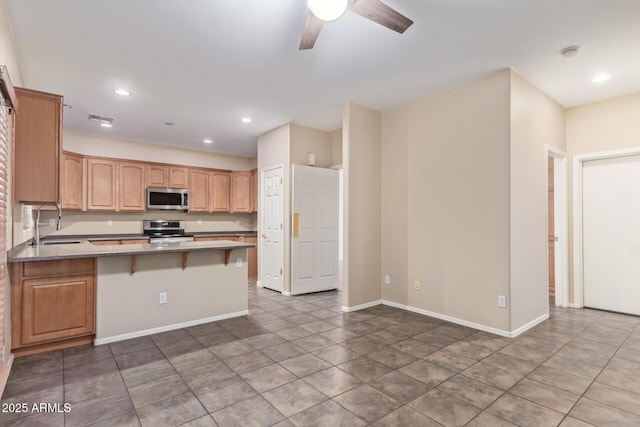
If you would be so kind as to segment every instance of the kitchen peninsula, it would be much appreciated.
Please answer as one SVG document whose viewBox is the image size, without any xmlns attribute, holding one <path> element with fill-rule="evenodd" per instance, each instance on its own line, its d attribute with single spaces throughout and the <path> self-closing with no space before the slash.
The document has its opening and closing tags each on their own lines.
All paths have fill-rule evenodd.
<svg viewBox="0 0 640 427">
<path fill-rule="evenodd" d="M 188 326 L 247 314 L 247 251 L 254 244 L 225 240 L 166 243 L 137 243 L 122 245 L 96 245 L 87 240 L 68 242 L 61 241 L 50 244 L 35 246 L 24 244 L 9 252 L 8 261 L 11 267 L 12 317 L 12 348 L 15 354 L 27 354 L 91 342 L 102 344 Z"/>
</svg>

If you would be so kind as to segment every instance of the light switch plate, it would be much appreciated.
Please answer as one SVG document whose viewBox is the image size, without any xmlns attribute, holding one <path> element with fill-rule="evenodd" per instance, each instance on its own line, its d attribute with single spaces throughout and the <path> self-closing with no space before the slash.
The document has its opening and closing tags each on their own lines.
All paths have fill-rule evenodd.
<svg viewBox="0 0 640 427">
<path fill-rule="evenodd" d="M 243 259 L 241 258 L 237 258 L 236 261 L 236 266 L 237 268 L 241 268 L 243 264 Z"/>
</svg>

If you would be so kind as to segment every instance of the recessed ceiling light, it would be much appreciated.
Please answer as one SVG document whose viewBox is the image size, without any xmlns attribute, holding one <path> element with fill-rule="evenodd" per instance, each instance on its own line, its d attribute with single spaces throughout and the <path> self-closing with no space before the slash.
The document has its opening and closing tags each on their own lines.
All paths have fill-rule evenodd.
<svg viewBox="0 0 640 427">
<path fill-rule="evenodd" d="M 241 117 L 241 122 L 246 123 L 251 123 L 252 121 L 252 119 L 248 117 L 243 117 L 242 119 Z"/>
<path fill-rule="evenodd" d="M 203 143 L 208 144 L 214 143 L 213 142 L 213 140 L 211 139 L 205 139 L 204 138 Z"/>
<path fill-rule="evenodd" d="M 603 82 L 608 80 L 612 77 L 610 75 L 606 74 L 597 74 L 592 80 L 592 82 L 597 83 Z"/>
<path fill-rule="evenodd" d="M 164 121 L 164 125 L 170 126 L 174 126 L 175 123 L 171 122 L 167 122 L 169 121 L 165 122 Z"/>
<path fill-rule="evenodd" d="M 125 89 L 119 88 L 121 89 L 115 89 L 114 92 L 115 93 L 122 96 L 130 96 L 131 94 L 130 92 Z"/>
</svg>

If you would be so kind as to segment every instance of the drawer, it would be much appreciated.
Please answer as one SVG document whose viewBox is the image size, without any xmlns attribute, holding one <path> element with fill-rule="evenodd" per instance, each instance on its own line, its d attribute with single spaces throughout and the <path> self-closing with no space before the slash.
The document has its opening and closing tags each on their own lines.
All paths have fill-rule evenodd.
<svg viewBox="0 0 640 427">
<path fill-rule="evenodd" d="M 80 258 L 76 259 L 70 259 L 46 261 L 41 261 L 27 262 L 23 263 L 23 277 L 38 277 L 49 276 L 93 274 L 95 270 L 95 258 Z"/>
</svg>

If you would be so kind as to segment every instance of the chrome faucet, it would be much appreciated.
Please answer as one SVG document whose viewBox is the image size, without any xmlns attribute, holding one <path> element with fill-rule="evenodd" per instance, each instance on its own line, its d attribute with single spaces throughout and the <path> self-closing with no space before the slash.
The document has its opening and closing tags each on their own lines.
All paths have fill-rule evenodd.
<svg viewBox="0 0 640 427">
<path fill-rule="evenodd" d="M 44 205 L 40 205 L 37 209 L 36 217 L 34 222 L 35 224 L 35 229 L 34 244 L 39 247 L 41 238 L 40 233 L 40 216 L 41 210 Z M 58 211 L 58 218 L 56 226 L 56 230 L 59 231 L 61 230 L 62 220 L 62 215 L 61 206 L 58 202 L 55 205 Z"/>
<path fill-rule="evenodd" d="M 41 245 L 40 244 L 40 231 L 39 227 L 40 219 L 40 212 L 43 205 L 40 205 L 37 209 L 37 211 L 35 219 L 35 235 L 34 240 L 35 238 L 34 244 L 37 246 Z"/>
</svg>

